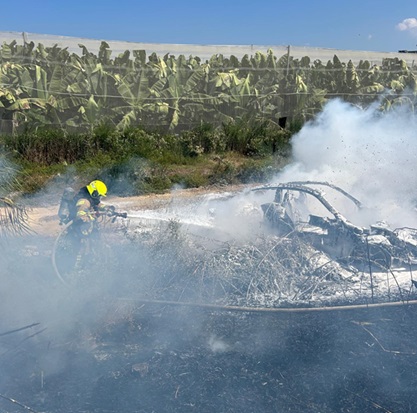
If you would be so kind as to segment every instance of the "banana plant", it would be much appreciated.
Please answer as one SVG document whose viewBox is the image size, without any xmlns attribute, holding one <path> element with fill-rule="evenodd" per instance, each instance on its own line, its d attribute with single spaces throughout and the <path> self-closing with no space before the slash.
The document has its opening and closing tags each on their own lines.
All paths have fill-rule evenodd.
<svg viewBox="0 0 417 413">
<path fill-rule="evenodd" d="M 169 63 L 170 73 L 166 79 L 166 83 L 162 89 L 162 80 L 153 85 L 150 90 L 151 94 L 155 99 L 155 103 L 150 105 L 158 105 L 165 104 L 168 109 L 167 115 L 168 129 L 173 130 L 184 123 L 191 124 L 195 123 L 199 124 L 204 116 L 204 107 L 213 101 L 213 97 L 203 93 L 204 87 L 204 81 L 206 78 L 208 66 L 201 66 L 191 70 L 188 66 L 186 61 L 182 60 L 179 66 L 175 62 L 172 58 Z"/>
<path fill-rule="evenodd" d="M 141 122 L 142 120 L 142 114 L 150 96 L 148 72 L 144 70 L 135 71 L 131 70 L 124 76 L 117 74 L 115 76 L 117 90 L 121 97 L 122 102 L 120 106 L 118 106 L 117 111 L 121 115 L 121 119 L 117 125 L 119 128 L 124 129 Z"/>
<path fill-rule="evenodd" d="M 66 48 L 37 46 L 32 43 L 22 45 L 13 42 L 0 46 L 0 108 L 3 118 L 27 120 L 35 124 L 52 123 L 63 125 L 77 125 L 99 121 L 108 117 L 122 129 L 140 123 L 166 126 L 173 130 L 207 121 L 217 124 L 249 116 L 276 120 L 286 116 L 297 116 L 308 117 L 320 110 L 326 99 L 338 96 L 363 106 L 369 105 L 384 94 L 387 108 L 404 102 L 400 97 L 408 97 L 414 105 L 417 91 L 415 74 L 401 59 L 385 59 L 381 65 L 371 65 L 369 61 L 362 61 L 357 65 L 341 62 L 336 55 L 326 63 L 319 60 L 312 62 L 308 55 L 296 60 L 288 54 L 278 57 L 270 50 L 265 53 L 257 52 L 252 56 L 245 55 L 240 60 L 234 56 L 213 55 L 206 64 L 197 56 L 175 56 L 167 54 L 161 57 L 154 53 L 147 57 L 144 50 L 126 51 L 113 59 L 108 43 L 102 41 L 98 54 L 91 53 L 85 46 L 80 45 L 82 55 L 70 54 Z"/>
</svg>

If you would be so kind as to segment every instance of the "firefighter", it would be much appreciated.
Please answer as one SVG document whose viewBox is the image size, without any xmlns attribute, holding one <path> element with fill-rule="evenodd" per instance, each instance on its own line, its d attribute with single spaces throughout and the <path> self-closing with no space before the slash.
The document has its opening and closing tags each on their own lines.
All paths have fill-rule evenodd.
<svg viewBox="0 0 417 413">
<path fill-rule="evenodd" d="M 78 232 L 82 237 L 86 237 L 90 236 L 94 229 L 95 222 L 99 214 L 112 214 L 115 210 L 114 206 L 104 206 L 101 201 L 102 197 L 106 197 L 107 193 L 107 188 L 104 182 L 98 180 L 94 180 L 87 185 L 81 188 L 77 194 L 73 198 L 70 209 L 70 220 L 73 220 Z"/>
</svg>

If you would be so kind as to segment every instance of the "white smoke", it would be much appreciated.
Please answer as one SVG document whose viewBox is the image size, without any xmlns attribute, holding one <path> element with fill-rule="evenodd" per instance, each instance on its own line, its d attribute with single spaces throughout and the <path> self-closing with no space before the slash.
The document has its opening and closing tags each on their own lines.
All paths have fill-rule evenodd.
<svg viewBox="0 0 417 413">
<path fill-rule="evenodd" d="M 213 334 L 209 337 L 208 344 L 208 345 L 211 351 L 215 353 L 220 353 L 228 351 L 230 347 L 225 341 L 217 337 Z"/>
<path fill-rule="evenodd" d="M 332 100 L 327 104 L 322 112 L 315 120 L 308 123 L 293 137 L 292 142 L 294 162 L 283 170 L 274 180 L 280 182 L 303 180 L 326 181 L 339 186 L 363 202 L 367 207 L 377 208 L 382 216 L 374 216 L 374 222 L 378 219 L 387 220 L 392 226 L 417 225 L 417 214 L 414 210 L 416 202 L 417 178 L 417 131 L 415 118 L 409 113 L 399 110 L 381 114 L 374 106 L 364 110 L 340 100 Z"/>
</svg>

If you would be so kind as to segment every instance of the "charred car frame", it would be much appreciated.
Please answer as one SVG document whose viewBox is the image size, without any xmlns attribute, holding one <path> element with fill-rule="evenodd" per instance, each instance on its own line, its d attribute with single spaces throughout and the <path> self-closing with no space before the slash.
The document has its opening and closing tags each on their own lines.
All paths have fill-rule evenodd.
<svg viewBox="0 0 417 413">
<path fill-rule="evenodd" d="M 361 202 L 338 186 L 326 182 L 314 181 L 298 181 L 294 182 L 282 183 L 275 186 L 265 186 L 253 189 L 256 191 L 274 190 L 275 194 L 273 202 L 267 203 L 261 205 L 265 219 L 275 234 L 284 237 L 299 237 L 304 240 L 318 250 L 323 252 L 336 261 L 342 264 L 357 267 L 365 265 L 374 266 L 384 269 L 389 269 L 395 266 L 409 266 L 417 264 L 417 229 L 407 228 L 391 229 L 383 223 L 377 223 L 368 227 L 361 227 L 352 223 L 329 202 L 324 191 L 316 187 L 324 186 L 336 191 L 352 204 L 359 210 L 364 208 Z M 308 212 L 308 197 L 314 197 L 328 212 L 330 217 L 313 214 Z"/>
</svg>

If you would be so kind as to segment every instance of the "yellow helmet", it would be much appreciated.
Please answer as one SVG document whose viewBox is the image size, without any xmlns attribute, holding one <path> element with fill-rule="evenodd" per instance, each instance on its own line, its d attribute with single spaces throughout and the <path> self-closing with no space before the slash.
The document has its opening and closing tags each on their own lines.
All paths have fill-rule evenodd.
<svg viewBox="0 0 417 413">
<path fill-rule="evenodd" d="M 95 180 L 88 184 L 87 187 L 88 191 L 91 196 L 91 197 L 96 198 L 101 197 L 105 197 L 107 193 L 107 188 L 105 184 L 101 181 L 99 180 Z"/>
</svg>

